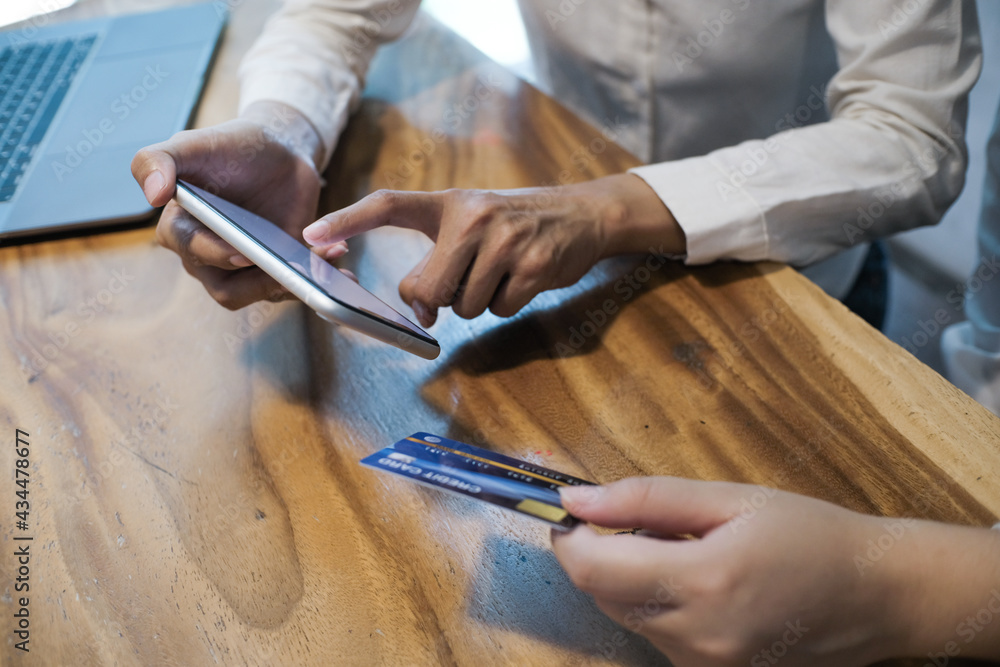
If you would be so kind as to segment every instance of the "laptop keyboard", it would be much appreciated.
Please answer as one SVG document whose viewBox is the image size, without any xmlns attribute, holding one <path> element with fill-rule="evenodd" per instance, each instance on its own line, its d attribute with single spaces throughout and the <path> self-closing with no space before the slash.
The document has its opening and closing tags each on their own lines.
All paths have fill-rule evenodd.
<svg viewBox="0 0 1000 667">
<path fill-rule="evenodd" d="M 96 41 L 96 35 L 36 43 L 0 49 L 0 204 L 13 198 L 20 180 L 56 114 L 82 64 Z"/>
</svg>

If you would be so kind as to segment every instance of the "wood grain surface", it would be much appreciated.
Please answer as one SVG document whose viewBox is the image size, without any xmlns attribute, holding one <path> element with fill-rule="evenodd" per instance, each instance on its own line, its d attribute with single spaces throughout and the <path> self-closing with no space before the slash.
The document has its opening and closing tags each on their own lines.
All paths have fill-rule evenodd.
<svg viewBox="0 0 1000 667">
<path fill-rule="evenodd" d="M 1000 515 L 1000 421 L 786 266 L 727 264 L 693 270 L 652 256 L 604 262 L 575 287 L 544 294 L 511 321 L 486 315 L 469 322 L 444 312 L 432 331 L 445 351 L 432 363 L 325 323 L 299 304 L 258 304 L 233 314 L 216 305 L 170 253 L 155 246 L 150 227 L 0 248 L 0 541 L 0 665 L 666 665 L 647 641 L 616 626 L 569 583 L 551 554 L 547 528 L 494 508 L 408 484 L 359 466 L 358 459 L 417 430 L 431 431 L 601 482 L 637 475 L 665 474 L 768 484 L 873 513 L 925 517 L 987 527 Z M 379 56 L 363 103 L 331 164 L 323 209 L 340 207 L 375 189 L 495 188 L 550 185 L 622 171 L 636 160 L 613 143 L 614 125 L 593 129 L 426 18 L 411 34 Z M 347 263 L 365 285 L 403 311 L 395 287 L 430 245 L 416 233 L 382 229 L 354 242 Z M 14 429 L 27 431 L 31 454 L 31 653 L 14 650 L 13 613 L 17 609 L 14 512 Z M 235 114 L 235 67 L 273 3 L 239 2 L 197 122 L 206 126 Z M 139 5 L 93 1 L 73 9 L 81 15 Z"/>
</svg>

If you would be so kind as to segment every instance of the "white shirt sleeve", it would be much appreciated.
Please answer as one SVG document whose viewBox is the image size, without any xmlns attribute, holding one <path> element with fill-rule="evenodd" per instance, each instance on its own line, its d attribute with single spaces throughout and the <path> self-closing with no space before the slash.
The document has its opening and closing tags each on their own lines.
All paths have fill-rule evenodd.
<svg viewBox="0 0 1000 667">
<path fill-rule="evenodd" d="M 311 121 L 324 142 L 325 153 L 322 168 L 327 164 L 349 115 L 358 103 L 369 64 L 378 45 L 396 39 L 410 24 L 419 6 L 419 0 L 285 0 L 283 6 L 268 22 L 262 34 L 241 63 L 239 74 L 241 91 L 239 108 L 241 112 L 253 102 L 265 100 L 281 101 L 295 108 Z"/>
<path fill-rule="evenodd" d="M 967 158 L 964 136 L 968 93 L 981 71 L 981 46 L 974 3 L 967 0 L 827 0 L 826 22 L 837 48 L 839 70 L 826 89 L 830 121 L 802 128 L 787 122 L 784 130 L 766 140 L 754 140 L 689 159 L 650 165 L 631 170 L 652 186 L 686 232 L 688 264 L 700 264 L 722 259 L 750 261 L 770 259 L 805 267 L 840 250 L 919 225 L 935 224 L 963 187 Z"/>
</svg>

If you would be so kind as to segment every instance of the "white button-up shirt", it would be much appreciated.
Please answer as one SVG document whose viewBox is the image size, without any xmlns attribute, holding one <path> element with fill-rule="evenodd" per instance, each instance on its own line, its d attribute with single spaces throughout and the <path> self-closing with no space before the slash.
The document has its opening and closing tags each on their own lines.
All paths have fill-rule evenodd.
<svg viewBox="0 0 1000 667">
<path fill-rule="evenodd" d="M 974 0 L 519 0 L 542 86 L 595 126 L 614 128 L 617 142 L 650 164 L 633 170 L 655 190 L 686 233 L 688 263 L 701 264 L 723 259 L 781 261 L 807 267 L 844 249 L 856 249 L 815 267 L 814 276 L 829 292 L 841 297 L 850 285 L 867 242 L 898 231 L 936 222 L 962 189 L 967 159 L 964 138 L 967 96 L 981 69 L 981 52 Z M 329 156 L 360 93 L 367 66 L 378 44 L 399 37 L 418 9 L 418 0 L 286 0 L 241 66 L 241 107 L 261 99 L 282 100 L 303 112 L 321 133 Z"/>
</svg>

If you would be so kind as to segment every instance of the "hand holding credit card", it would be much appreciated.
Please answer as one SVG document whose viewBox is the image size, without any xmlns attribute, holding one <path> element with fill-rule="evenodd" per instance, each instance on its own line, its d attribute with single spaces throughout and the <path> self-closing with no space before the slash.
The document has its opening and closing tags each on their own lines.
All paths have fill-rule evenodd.
<svg viewBox="0 0 1000 667">
<path fill-rule="evenodd" d="M 419 432 L 361 460 L 364 465 L 405 477 L 421 484 L 482 500 L 501 507 L 521 513 L 562 529 L 569 529 L 581 522 L 562 507 L 558 490 L 560 486 L 594 484 L 585 480 L 440 436 Z"/>
</svg>

